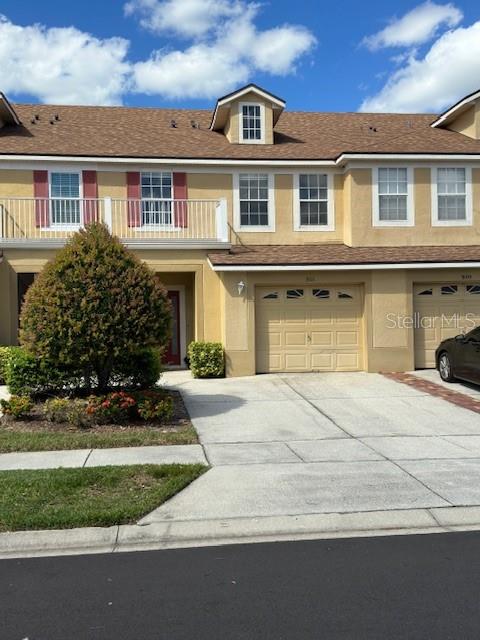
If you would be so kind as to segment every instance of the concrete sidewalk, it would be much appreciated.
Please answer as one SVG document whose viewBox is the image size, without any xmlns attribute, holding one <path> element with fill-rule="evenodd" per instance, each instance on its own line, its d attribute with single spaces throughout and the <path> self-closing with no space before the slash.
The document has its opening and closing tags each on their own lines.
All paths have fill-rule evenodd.
<svg viewBox="0 0 480 640">
<path fill-rule="evenodd" d="M 35 532 L 0 535 L 0 554 L 35 554 L 35 539 L 40 552 L 50 553 L 63 541 L 69 551 L 103 549 L 115 551 L 139 548 L 165 548 L 266 540 L 429 532 L 480 528 L 480 415 L 422 391 L 377 374 L 349 373 L 256 376 L 251 378 L 212 380 L 193 380 L 188 372 L 167 372 L 163 383 L 181 392 L 202 445 L 1 455 L 0 464 L 12 464 L 14 455 L 22 465 L 63 466 L 176 462 L 207 462 L 212 468 L 173 498 L 143 518 L 137 525 L 71 532 Z M 14 545 L 25 545 L 23 552 Z"/>
<path fill-rule="evenodd" d="M 77 468 L 88 467 L 118 465 L 161 464 L 186 464 L 197 463 L 208 464 L 201 445 L 170 445 L 168 446 L 153 446 L 100 449 L 67 450 L 57 451 L 7 453 L 0 455 L 0 470 L 31 469 Z"/>
</svg>

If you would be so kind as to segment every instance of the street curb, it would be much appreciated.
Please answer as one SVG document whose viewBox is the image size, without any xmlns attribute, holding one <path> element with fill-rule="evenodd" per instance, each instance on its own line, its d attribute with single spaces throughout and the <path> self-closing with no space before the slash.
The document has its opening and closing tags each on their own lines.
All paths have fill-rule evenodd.
<svg viewBox="0 0 480 640">
<path fill-rule="evenodd" d="M 140 551 L 282 541 L 439 533 L 458 531 L 480 530 L 480 507 L 439 507 L 441 508 L 345 513 L 337 513 L 196 521 L 156 521 L 142 524 L 114 526 L 106 528 L 89 528 L 62 530 L 26 531 L 0 534 L 0 559 Z"/>
</svg>

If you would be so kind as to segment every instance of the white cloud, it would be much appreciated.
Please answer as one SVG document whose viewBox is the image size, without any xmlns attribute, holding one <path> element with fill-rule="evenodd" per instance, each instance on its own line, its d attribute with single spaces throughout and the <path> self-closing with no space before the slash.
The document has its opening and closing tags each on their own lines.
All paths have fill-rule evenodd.
<svg viewBox="0 0 480 640">
<path fill-rule="evenodd" d="M 0 14 L 0 90 L 12 95 L 28 94 L 43 102 L 63 104 L 120 104 L 127 93 L 146 93 L 172 99 L 201 98 L 215 98 L 250 80 L 256 72 L 280 75 L 294 73 L 299 59 L 315 45 L 315 36 L 304 27 L 289 24 L 261 30 L 255 24 L 260 5 L 246 0 L 130 0 L 125 7 L 125 13 L 138 15 L 143 26 L 156 33 L 166 32 L 188 38 L 187 46 L 175 49 L 159 48 L 146 59 L 134 62 L 128 58 L 129 41 L 122 38 L 101 39 L 72 27 L 50 28 L 40 25 L 19 26 Z"/>
<path fill-rule="evenodd" d="M 244 9 L 243 2 L 227 0 L 131 0 L 124 5 L 125 15 L 139 15 L 141 26 L 157 34 L 169 32 L 186 37 L 201 37 L 222 24 L 224 20 L 241 16 Z"/>
<path fill-rule="evenodd" d="M 444 34 L 434 43 L 423 58 L 411 57 L 404 66 L 393 73 L 384 86 L 377 94 L 366 99 L 360 107 L 360 111 L 421 112 L 429 110 L 440 111 L 454 103 L 459 99 L 479 88 L 480 82 L 480 20 L 469 27 L 455 29 Z"/>
<path fill-rule="evenodd" d="M 452 28 L 458 25 L 463 17 L 462 12 L 452 4 L 439 5 L 429 0 L 416 7 L 402 17 L 393 19 L 387 27 L 375 34 L 364 38 L 363 44 L 371 50 L 376 50 L 387 47 L 409 47 L 422 44 L 432 39 L 442 25 Z"/>
<path fill-rule="evenodd" d="M 121 38 L 100 39 L 71 27 L 65 28 L 47 28 L 41 25 L 23 26 L 15 25 L 4 16 L 0 16 L 0 87 L 3 92 L 15 94 L 27 93 L 44 102 L 63 104 L 97 104 L 104 105 L 120 103 L 122 95 L 126 89 L 130 67 L 126 60 L 129 42 Z"/>
<path fill-rule="evenodd" d="M 188 48 L 171 51 L 155 51 L 149 60 L 135 64 L 133 72 L 136 91 L 153 94 L 157 93 L 169 98 L 214 98 L 249 80 L 256 71 L 278 75 L 285 75 L 295 72 L 298 60 L 315 46 L 316 38 L 305 27 L 294 25 L 285 25 L 266 30 L 260 30 L 254 25 L 259 8 L 259 4 L 241 1 L 225 2 L 221 0 L 168 0 L 168 4 L 177 5 L 186 1 L 195 13 L 201 4 L 206 8 L 217 5 L 220 11 L 216 20 L 205 19 L 202 28 L 195 33 L 194 41 Z M 131 0 L 137 4 L 141 2 L 145 9 L 146 2 L 151 12 L 150 25 L 157 24 L 156 30 L 168 29 L 155 21 L 158 8 L 166 4 L 157 0 Z M 181 28 L 184 36 L 193 28 Z M 184 25 L 190 25 L 189 21 L 185 19 Z M 147 20 L 144 13 L 142 20 Z"/>
</svg>

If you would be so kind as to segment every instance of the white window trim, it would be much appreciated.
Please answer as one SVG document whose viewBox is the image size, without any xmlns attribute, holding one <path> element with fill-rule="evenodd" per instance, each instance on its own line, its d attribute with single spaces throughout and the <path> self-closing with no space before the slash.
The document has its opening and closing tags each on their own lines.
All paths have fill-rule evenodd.
<svg viewBox="0 0 480 640">
<path fill-rule="evenodd" d="M 274 176 L 272 173 L 267 173 L 268 179 L 268 225 L 263 226 L 255 225 L 257 226 L 246 225 L 242 226 L 240 223 L 240 208 L 239 185 L 239 180 L 240 174 L 264 174 L 267 172 L 257 171 L 242 171 L 233 173 L 233 213 L 234 231 L 239 232 L 275 232 L 275 199 Z"/>
<path fill-rule="evenodd" d="M 240 102 L 238 105 L 239 134 L 239 143 L 244 144 L 265 144 L 265 104 L 258 102 Z M 256 140 L 251 139 L 245 140 L 243 138 L 243 106 L 260 106 L 261 135 L 260 139 Z"/>
<path fill-rule="evenodd" d="M 398 165 L 399 166 L 379 166 L 373 167 L 372 196 L 372 223 L 373 227 L 391 227 L 395 228 L 402 227 L 413 227 L 415 223 L 414 183 L 414 171 L 412 166 L 407 167 Z M 402 168 L 407 170 L 407 220 L 380 220 L 379 199 L 379 169 L 389 169 L 390 168 L 398 169 Z"/>
<path fill-rule="evenodd" d="M 84 217 L 83 204 L 83 172 L 75 169 L 54 169 L 48 169 L 49 206 L 49 227 L 43 227 L 42 230 L 69 231 L 75 231 L 79 229 L 83 226 Z M 80 224 L 53 223 L 52 218 L 52 211 L 51 204 L 53 200 L 63 198 L 52 197 L 52 182 L 51 178 L 52 174 L 59 174 L 57 173 L 70 174 L 77 174 L 79 177 L 79 195 L 78 199 L 80 203 Z"/>
<path fill-rule="evenodd" d="M 469 166 L 454 164 L 446 164 L 439 166 L 435 166 L 431 168 L 431 174 L 432 178 L 431 185 L 431 196 L 432 202 L 431 221 L 432 227 L 457 227 L 472 226 L 473 222 L 472 178 L 472 170 Z M 438 220 L 438 168 L 460 168 L 465 170 L 465 177 L 466 181 L 465 188 L 465 196 L 466 220 Z"/>
<path fill-rule="evenodd" d="M 146 230 L 169 231 L 179 230 L 181 228 L 175 227 L 174 198 L 173 171 L 155 170 L 140 170 L 140 201 L 162 201 L 171 203 L 171 224 L 161 224 L 157 225 L 152 223 L 142 224 L 135 228 L 136 232 L 141 232 Z M 142 174 L 148 174 L 154 173 L 169 174 L 171 181 L 171 199 L 163 198 L 156 199 L 154 198 L 142 198 Z M 141 214 L 143 220 L 143 208 Z"/>
<path fill-rule="evenodd" d="M 335 218 L 334 199 L 335 195 L 334 188 L 334 177 L 332 173 L 323 172 L 301 171 L 293 174 L 293 226 L 294 231 L 309 232 L 307 231 L 315 232 L 322 231 L 327 232 L 331 232 L 335 230 Z M 300 198 L 299 175 L 327 175 L 327 195 L 328 199 L 327 206 L 327 219 L 328 221 L 326 225 L 301 225 L 300 208 Z"/>
</svg>

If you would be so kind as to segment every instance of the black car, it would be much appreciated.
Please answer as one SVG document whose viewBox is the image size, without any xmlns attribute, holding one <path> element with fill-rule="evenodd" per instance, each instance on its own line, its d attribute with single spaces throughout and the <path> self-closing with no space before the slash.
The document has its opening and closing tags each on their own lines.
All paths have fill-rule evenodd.
<svg viewBox="0 0 480 640">
<path fill-rule="evenodd" d="M 442 341 L 436 351 L 436 366 L 442 379 L 447 382 L 453 382 L 456 378 L 471 382 L 480 384 L 480 325 L 465 335 L 460 335 Z"/>
</svg>

